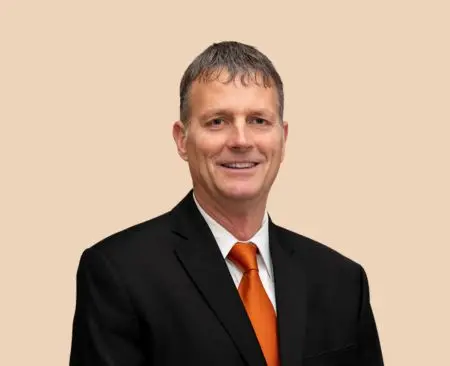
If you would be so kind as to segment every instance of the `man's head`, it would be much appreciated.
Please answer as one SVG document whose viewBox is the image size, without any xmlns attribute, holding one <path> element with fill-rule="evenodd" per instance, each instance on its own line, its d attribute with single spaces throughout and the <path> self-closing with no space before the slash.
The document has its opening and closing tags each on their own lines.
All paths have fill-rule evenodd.
<svg viewBox="0 0 450 366">
<path fill-rule="evenodd" d="M 189 97 L 192 84 L 196 81 L 208 82 L 217 79 L 223 70 L 228 72 L 228 78 L 225 82 L 231 82 L 239 78 L 241 83 L 246 84 L 250 82 L 262 82 L 264 87 L 275 87 L 278 94 L 278 111 L 280 120 L 283 120 L 284 100 L 284 93 L 282 80 L 269 58 L 252 46 L 237 42 L 231 41 L 212 44 L 194 59 L 185 71 L 181 80 L 179 92 L 180 102 L 180 119 L 183 123 L 188 124 L 190 117 L 190 101 Z M 259 75 L 260 79 L 255 79 L 255 74 Z"/>
<path fill-rule="evenodd" d="M 210 46 L 197 57 L 186 70 L 180 83 L 180 120 L 173 125 L 173 135 L 180 156 L 188 162 L 196 194 L 204 202 L 214 205 L 226 203 L 240 204 L 244 202 L 254 204 L 266 201 L 270 189 L 283 159 L 288 128 L 287 123 L 282 121 L 283 111 L 283 85 L 281 79 L 269 59 L 253 47 L 235 42 L 223 42 Z"/>
</svg>

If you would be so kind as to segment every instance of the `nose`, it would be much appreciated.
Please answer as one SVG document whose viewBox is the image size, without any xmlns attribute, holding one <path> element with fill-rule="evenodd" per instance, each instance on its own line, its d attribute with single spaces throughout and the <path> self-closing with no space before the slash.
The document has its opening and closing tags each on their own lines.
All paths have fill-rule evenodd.
<svg viewBox="0 0 450 366">
<path fill-rule="evenodd" d="M 231 130 L 228 142 L 230 148 L 235 149 L 249 149 L 252 145 L 251 136 L 251 132 L 249 131 L 249 127 L 246 121 L 236 121 L 231 129 Z"/>
</svg>

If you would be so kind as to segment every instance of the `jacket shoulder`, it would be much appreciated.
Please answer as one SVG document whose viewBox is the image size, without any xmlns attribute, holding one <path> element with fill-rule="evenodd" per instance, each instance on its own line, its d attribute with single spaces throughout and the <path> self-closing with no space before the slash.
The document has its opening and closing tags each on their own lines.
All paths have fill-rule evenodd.
<svg viewBox="0 0 450 366">
<path fill-rule="evenodd" d="M 119 257 L 128 255 L 131 253 L 139 252 L 142 250 L 148 250 L 157 243 L 162 243 L 167 240 L 167 236 L 170 231 L 170 212 L 166 212 L 162 214 L 147 220 L 125 228 L 121 230 L 111 234 L 88 247 L 87 250 L 92 250 L 97 251 L 108 257 Z"/>
<path fill-rule="evenodd" d="M 358 273 L 362 266 L 354 260 L 328 245 L 301 234 L 280 226 L 277 226 L 279 238 L 290 243 L 290 244 L 304 262 L 319 268 L 323 267 L 329 270 L 336 269 L 338 270 L 345 269 L 352 271 L 358 271 Z"/>
</svg>

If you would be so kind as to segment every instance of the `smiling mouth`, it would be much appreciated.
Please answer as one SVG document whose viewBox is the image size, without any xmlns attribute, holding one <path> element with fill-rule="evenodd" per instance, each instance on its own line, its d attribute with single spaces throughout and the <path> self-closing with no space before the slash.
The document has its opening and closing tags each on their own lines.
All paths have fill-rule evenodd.
<svg viewBox="0 0 450 366">
<path fill-rule="evenodd" d="M 225 163 L 219 164 L 223 167 L 230 169 L 249 169 L 254 167 L 258 165 L 260 163 L 252 162 L 236 162 L 232 163 Z"/>
</svg>

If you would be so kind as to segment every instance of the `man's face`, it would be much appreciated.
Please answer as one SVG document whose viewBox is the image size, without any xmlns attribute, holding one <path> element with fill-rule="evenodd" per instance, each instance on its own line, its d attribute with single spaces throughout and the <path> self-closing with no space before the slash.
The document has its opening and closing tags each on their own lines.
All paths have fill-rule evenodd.
<svg viewBox="0 0 450 366">
<path fill-rule="evenodd" d="M 286 121 L 281 124 L 278 113 L 276 88 L 265 88 L 251 82 L 246 86 L 241 85 L 239 76 L 235 81 L 227 84 L 223 83 L 228 75 L 224 74 L 218 80 L 209 82 L 193 82 L 190 93 L 190 124 L 185 128 L 180 121 L 175 123 L 173 132 L 180 156 L 188 162 L 195 190 L 206 199 L 214 201 L 218 199 L 238 202 L 236 201 L 266 199 L 284 157 L 285 145 L 288 130 Z"/>
</svg>

